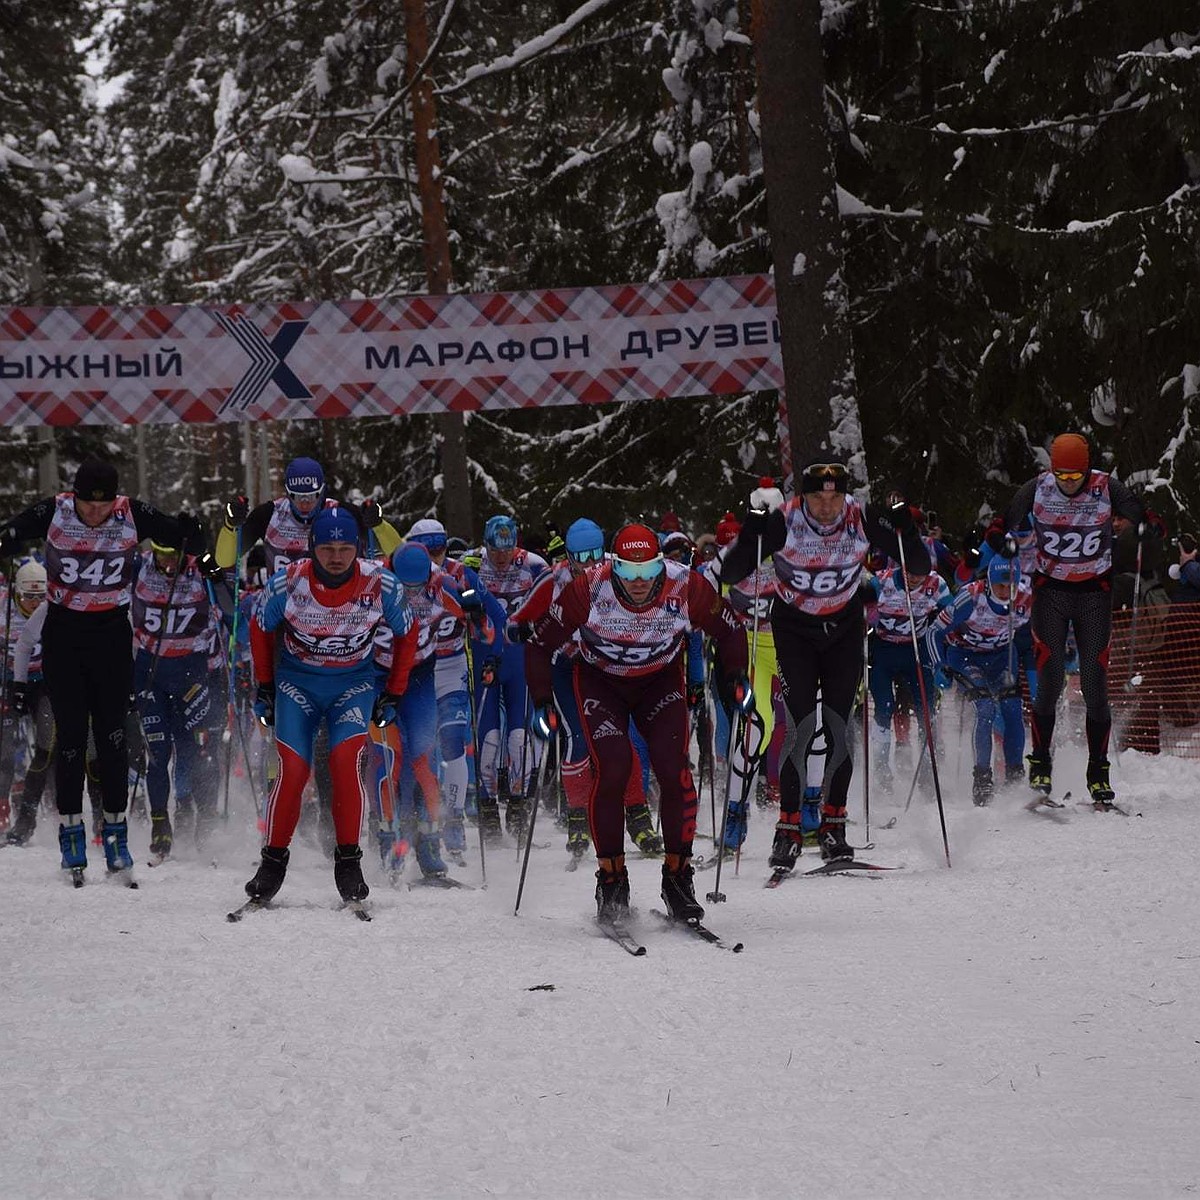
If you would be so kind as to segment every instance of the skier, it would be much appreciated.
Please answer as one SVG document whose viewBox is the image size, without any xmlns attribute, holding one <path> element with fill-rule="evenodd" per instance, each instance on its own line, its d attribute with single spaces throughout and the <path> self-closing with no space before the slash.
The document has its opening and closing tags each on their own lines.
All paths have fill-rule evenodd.
<svg viewBox="0 0 1200 1200">
<path fill-rule="evenodd" d="M 633 760 L 628 726 L 631 718 L 646 740 L 654 772 L 661 785 L 661 820 L 665 851 L 661 893 L 672 918 L 698 922 L 704 911 L 695 898 L 691 860 L 698 799 L 688 762 L 689 718 L 686 697 L 683 648 L 688 629 L 699 626 L 716 640 L 723 673 L 730 691 L 748 711 L 754 702 L 747 675 L 746 638 L 731 609 L 696 571 L 663 558 L 655 532 L 643 525 L 632 523 L 613 536 L 610 560 L 573 579 L 537 626 L 524 651 L 534 709 L 533 729 L 542 740 L 553 730 L 552 660 L 555 652 L 579 633 L 574 683 L 594 774 L 589 806 L 592 839 L 598 859 L 596 900 L 599 920 L 618 923 L 629 911 L 629 883 L 624 854 L 623 799 Z"/>
<path fill-rule="evenodd" d="M 786 501 L 778 488 L 756 488 L 736 543 L 727 552 L 720 569 L 723 582 L 733 584 L 749 575 L 761 561 L 772 554 L 777 582 L 771 617 L 781 683 L 788 714 L 788 731 L 780 774 L 781 808 L 769 864 L 778 871 L 790 871 L 801 851 L 803 836 L 801 820 L 805 754 L 819 725 L 824 727 L 829 750 L 818 840 L 822 857 L 830 861 L 853 858 L 853 850 L 845 839 L 846 799 L 853 768 L 848 727 L 863 668 L 864 600 L 860 585 L 861 570 L 873 545 L 894 559 L 900 556 L 899 538 L 903 538 L 905 562 L 909 572 L 925 576 L 931 565 L 907 504 L 898 498 L 880 515 L 847 495 L 848 471 L 842 462 L 810 464 L 800 475 L 800 494 Z M 823 715 L 816 713 L 818 689 Z"/>
<path fill-rule="evenodd" d="M 199 825 L 210 826 L 216 811 L 215 780 L 201 766 L 201 749 L 210 724 L 213 701 L 209 685 L 209 656 L 212 643 L 212 611 L 207 582 L 192 557 L 182 560 L 177 549 L 152 541 L 150 549 L 139 556 L 131 611 L 135 649 L 134 684 L 147 759 L 146 781 L 151 823 L 150 853 L 161 860 L 171 854 L 174 836 L 169 811 L 171 761 L 173 757 L 177 822 L 193 811 L 193 803 L 203 812 Z"/>
<path fill-rule="evenodd" d="M 1079 654 L 1080 685 L 1086 707 L 1087 787 L 1096 810 L 1111 810 L 1115 794 L 1110 784 L 1107 752 L 1112 720 L 1107 691 L 1107 663 L 1112 621 L 1111 557 L 1114 528 L 1143 522 L 1143 507 L 1127 487 L 1108 473 L 1092 468 L 1088 439 L 1077 433 L 1064 433 L 1052 440 L 1049 468 L 1025 483 L 1016 493 L 1004 517 L 995 519 L 988 532 L 988 543 L 998 551 L 1010 532 L 1020 529 L 1027 516 L 1032 516 L 1037 552 L 1031 620 L 1038 674 L 1037 694 L 1032 706 L 1029 784 L 1037 792 L 1049 796 L 1052 790 L 1052 750 L 1057 702 L 1063 688 L 1068 630 L 1073 629 Z"/>
<path fill-rule="evenodd" d="M 266 727 L 274 727 L 281 767 L 267 804 L 265 839 L 259 871 L 245 886 L 252 901 L 266 903 L 278 892 L 286 873 L 290 843 L 298 821 L 302 792 L 311 772 L 317 726 L 328 726 L 336 840 L 333 877 L 344 901 L 362 901 L 370 892 L 362 876 L 359 840 L 364 798 L 359 769 L 367 747 L 367 719 L 382 727 L 394 721 L 416 646 L 417 633 L 396 578 L 379 564 L 358 559 L 361 530 L 352 511 L 335 507 L 320 511 L 311 524 L 312 558 L 291 563 L 271 577 L 250 629 L 256 684 L 255 714 Z M 394 634 L 392 666 L 382 691 L 377 697 L 372 641 L 380 624 L 386 624 Z M 283 640 L 276 668 L 276 638 Z"/>
<path fill-rule="evenodd" d="M 924 635 L 931 662 L 939 676 L 943 659 L 946 673 L 961 684 L 975 702 L 973 802 L 980 807 L 990 802 L 995 788 L 992 766 L 992 738 L 997 714 L 1002 720 L 1006 784 L 1024 779 L 1024 725 L 1017 672 L 1019 668 L 1015 632 L 1029 622 L 1033 591 L 1017 559 L 995 554 L 989 563 L 986 578 L 974 581 L 961 590 L 949 607 L 942 608 Z"/>
<path fill-rule="evenodd" d="M 505 829 L 520 841 L 523 836 L 528 814 L 528 794 L 535 771 L 534 755 L 527 739 L 528 703 L 522 648 L 505 640 L 494 685 L 479 679 L 476 706 L 481 757 L 477 767 L 479 821 L 485 835 L 494 840 L 500 837 L 498 798 L 505 792 Z M 510 614 L 519 607 L 548 566 L 544 559 L 518 546 L 519 529 L 516 522 L 507 515 L 494 515 L 486 523 L 478 576 L 483 586 Z M 507 756 L 501 753 L 501 726 L 506 730 Z"/>
<path fill-rule="evenodd" d="M 104 804 L 103 842 L 109 871 L 131 869 L 126 814 L 128 802 L 128 748 L 124 721 L 132 705 L 132 633 L 128 614 L 138 542 L 147 537 L 196 555 L 203 574 L 220 574 L 206 547 L 201 522 L 185 513 L 173 519 L 142 501 L 119 493 L 116 468 L 98 459 L 85 459 L 76 473 L 73 490 L 44 500 L 1 524 L 0 556 L 12 554 L 22 542 L 44 537 L 49 606 L 43 629 L 43 671 L 57 729 L 56 793 L 61 820 L 59 836 L 63 867 L 81 879 L 86 863 L 86 832 L 82 817 L 85 756 L 90 721 L 96 752 L 96 765 Z"/>
</svg>

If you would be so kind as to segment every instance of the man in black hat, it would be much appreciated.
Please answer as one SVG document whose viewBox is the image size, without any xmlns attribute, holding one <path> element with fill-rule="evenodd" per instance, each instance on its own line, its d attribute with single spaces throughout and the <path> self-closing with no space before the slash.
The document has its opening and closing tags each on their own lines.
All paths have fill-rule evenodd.
<svg viewBox="0 0 1200 1200">
<path fill-rule="evenodd" d="M 45 539 L 48 608 L 43 631 L 43 667 L 45 684 L 57 726 L 56 792 L 61 821 L 59 834 L 63 868 L 72 871 L 79 883 L 86 864 L 86 831 L 83 822 L 84 757 L 90 722 L 104 812 L 103 838 L 108 870 L 126 870 L 133 866 L 127 843 L 128 761 L 125 726 L 132 688 L 132 642 L 129 608 L 137 545 L 145 538 L 193 553 L 205 574 L 220 574 L 206 547 L 205 531 L 197 518 L 183 513 L 174 518 L 119 492 L 117 470 L 109 463 L 90 457 L 79 466 L 73 490 L 45 499 L 0 524 L 0 556 L 12 556 L 25 541 Z"/>
</svg>

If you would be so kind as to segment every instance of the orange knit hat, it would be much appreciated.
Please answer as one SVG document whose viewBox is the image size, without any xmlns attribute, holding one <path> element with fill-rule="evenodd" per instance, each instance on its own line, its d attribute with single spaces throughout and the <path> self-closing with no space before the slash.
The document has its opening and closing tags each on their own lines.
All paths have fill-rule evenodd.
<svg viewBox="0 0 1200 1200">
<path fill-rule="evenodd" d="M 1080 471 L 1085 472 L 1090 469 L 1090 447 L 1086 438 L 1076 433 L 1065 433 L 1057 436 L 1053 441 L 1050 448 L 1051 469 L 1055 471 Z"/>
</svg>

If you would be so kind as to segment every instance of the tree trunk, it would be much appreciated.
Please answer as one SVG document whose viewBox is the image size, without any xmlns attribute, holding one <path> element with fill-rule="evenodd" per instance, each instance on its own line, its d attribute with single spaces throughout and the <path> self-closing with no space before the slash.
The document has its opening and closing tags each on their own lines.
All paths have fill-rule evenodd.
<svg viewBox="0 0 1200 1200">
<path fill-rule="evenodd" d="M 447 294 L 453 282 L 437 128 L 436 105 L 432 80 L 427 73 L 414 83 L 414 76 L 430 51 L 424 0 L 404 0 L 407 46 L 405 81 L 411 88 L 415 155 L 422 215 L 423 245 L 427 287 L 429 294 Z M 473 522 L 464 415 L 455 411 L 438 415 L 436 421 L 441 439 L 440 457 L 444 518 L 448 531 L 470 540 Z"/>
<path fill-rule="evenodd" d="M 752 0 L 752 32 L 758 76 L 758 103 L 770 234 L 776 286 L 792 456 L 796 468 L 829 457 L 850 463 L 858 479 L 866 476 L 856 396 L 848 299 L 843 271 L 842 234 L 825 103 L 825 73 L 820 36 L 821 0 Z"/>
</svg>

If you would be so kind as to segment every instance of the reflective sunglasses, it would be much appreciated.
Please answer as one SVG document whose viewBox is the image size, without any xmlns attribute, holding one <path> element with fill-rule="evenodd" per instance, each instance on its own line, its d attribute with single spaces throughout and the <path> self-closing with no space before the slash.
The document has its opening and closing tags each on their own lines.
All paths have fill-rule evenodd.
<svg viewBox="0 0 1200 1200">
<path fill-rule="evenodd" d="M 604 557 L 604 551 L 602 547 L 593 548 L 567 552 L 571 561 L 577 564 L 584 565 L 601 562 Z"/>
<path fill-rule="evenodd" d="M 314 491 L 302 492 L 288 491 L 289 498 L 294 502 L 315 502 L 321 497 L 321 491 Z"/>
<path fill-rule="evenodd" d="M 841 463 L 817 463 L 806 466 L 803 471 L 804 475 L 820 479 L 844 479 L 847 474 L 846 466 Z"/>
<path fill-rule="evenodd" d="M 1081 471 L 1074 471 L 1054 470 L 1053 473 L 1056 479 L 1063 482 L 1077 482 L 1084 478 L 1085 473 Z"/>
<path fill-rule="evenodd" d="M 665 569 L 664 561 L 661 554 L 646 562 L 634 562 L 618 558 L 612 560 L 613 570 L 621 579 L 629 581 L 638 580 L 649 580 L 657 578 Z"/>
</svg>

